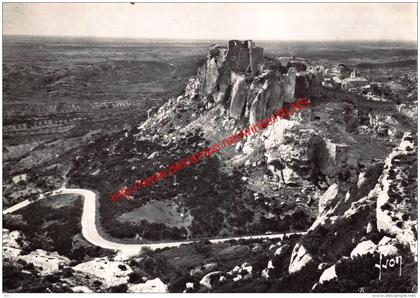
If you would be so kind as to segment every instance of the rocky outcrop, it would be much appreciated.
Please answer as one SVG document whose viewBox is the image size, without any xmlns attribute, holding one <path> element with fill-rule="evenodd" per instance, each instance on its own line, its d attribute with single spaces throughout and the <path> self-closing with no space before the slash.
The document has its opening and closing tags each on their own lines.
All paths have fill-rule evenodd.
<svg viewBox="0 0 420 298">
<path fill-rule="evenodd" d="M 102 280 L 108 286 L 115 286 L 123 283 L 127 283 L 129 274 L 134 271 L 128 266 L 121 262 L 117 261 L 110 260 L 107 256 L 103 258 L 96 258 L 90 261 L 79 264 L 72 268 L 76 271 L 92 275 Z"/>
<path fill-rule="evenodd" d="M 282 122 L 276 123 L 271 127 L 269 127 L 265 133 L 266 138 L 264 143 L 267 157 L 267 162 L 274 165 L 275 161 L 283 166 L 281 167 L 273 167 L 272 169 L 275 174 L 280 175 L 281 169 L 282 167 L 284 172 L 289 173 L 285 177 L 287 183 L 293 183 L 293 177 L 310 177 L 311 173 L 311 158 L 314 139 L 318 137 L 314 130 L 308 129 L 304 129 L 298 122 L 283 120 Z"/>
<path fill-rule="evenodd" d="M 284 96 L 284 100 L 286 103 L 290 103 L 296 101 L 293 99 L 298 98 L 296 94 L 295 95 L 296 85 L 296 71 L 294 68 L 290 68 L 287 74 L 283 83 Z"/>
<path fill-rule="evenodd" d="M 317 218 L 301 241 L 297 244 L 299 251 L 303 252 L 307 255 L 311 255 L 313 260 L 318 263 L 334 260 L 338 261 L 342 256 L 349 255 L 363 237 L 369 235 L 366 227 L 376 220 L 375 211 L 376 201 L 373 196 L 368 195 L 370 191 L 374 186 L 380 174 L 376 166 L 373 166 L 366 171 L 367 175 L 361 175 L 361 180 L 353 184 L 340 183 L 331 185 L 321 198 L 319 206 L 320 212 Z M 295 263 L 294 268 L 302 268 L 292 257 L 291 261 L 291 265 Z M 370 228 L 369 233 L 375 233 L 376 229 Z"/>
<path fill-rule="evenodd" d="M 263 119 L 265 115 L 267 102 L 267 98 L 265 95 L 265 90 L 260 90 L 252 103 L 250 111 L 250 124 L 252 125 L 257 123 L 258 121 Z"/>
<path fill-rule="evenodd" d="M 385 236 L 379 241 L 379 242 L 377 246 L 377 251 L 381 254 L 386 257 L 398 256 L 400 253 L 398 247 L 397 249 L 398 244 L 398 240 L 396 238 L 392 238 Z"/>
<path fill-rule="evenodd" d="M 418 104 L 417 100 L 410 103 L 406 103 L 398 105 L 397 106 L 397 110 L 402 114 L 411 119 L 415 121 L 417 121 L 418 117 L 418 112 L 417 108 Z"/>
<path fill-rule="evenodd" d="M 156 279 L 148 280 L 144 283 L 136 284 L 137 285 L 132 285 L 128 288 L 129 292 L 134 293 L 164 293 L 168 292 L 168 288 L 167 287 L 159 278 L 154 278 Z"/>
<path fill-rule="evenodd" d="M 248 94 L 248 100 L 252 100 L 250 111 L 249 120 L 250 124 L 254 124 L 261 120 L 276 110 L 282 107 L 284 103 L 295 102 L 294 97 L 296 72 L 292 67 L 287 74 L 283 74 L 273 71 L 268 71 L 255 79 L 256 81 L 251 86 L 253 92 Z"/>
<path fill-rule="evenodd" d="M 416 188 L 417 180 L 417 145 L 414 136 L 410 133 L 405 133 L 401 143 L 399 147 L 394 149 L 385 161 L 384 171 L 378 184 L 372 193 L 372 197 L 377 199 L 376 213 L 378 230 L 383 232 L 396 238 L 403 244 L 409 246 L 412 253 L 416 255 L 417 249 L 417 226 L 416 222 L 417 216 L 417 192 Z"/>
<path fill-rule="evenodd" d="M 333 279 L 337 278 L 336 269 L 336 265 L 334 265 L 330 267 L 323 272 L 319 279 L 319 283 L 322 284 L 327 281 L 333 280 Z"/>
<path fill-rule="evenodd" d="M 230 70 L 228 61 L 228 52 L 226 48 L 221 47 L 217 45 L 213 45 L 215 46 L 210 47 L 208 52 L 205 70 L 205 75 L 203 85 L 203 96 L 209 96 L 210 94 L 215 102 L 221 102 L 225 99 L 226 91 L 230 84 Z"/>
<path fill-rule="evenodd" d="M 355 263 L 380 254 L 385 257 L 401 256 L 405 251 L 400 247 L 408 247 L 415 260 L 417 251 L 416 236 L 417 227 L 416 222 L 416 175 L 417 163 L 416 156 L 417 146 L 412 133 L 405 133 L 400 145 L 387 157 L 384 165 L 380 163 L 371 166 L 365 171 L 360 173 L 358 181 L 354 183 L 349 181 L 332 184 L 319 200 L 319 215 L 307 232 L 295 246 L 290 260 L 289 273 L 295 273 L 303 270 L 309 264 L 313 263 L 322 265 L 327 264 L 331 266 L 322 273 L 318 283 L 314 284 L 314 289 L 328 281 L 341 278 L 335 266 L 341 262 Z M 404 258 L 411 258 L 405 255 Z"/>
<path fill-rule="evenodd" d="M 304 246 L 298 243 L 299 244 L 296 244 L 293 250 L 289 267 L 289 273 L 293 273 L 297 272 L 301 270 L 306 266 L 313 261 L 313 256 L 308 252 Z"/>
<path fill-rule="evenodd" d="M 377 245 L 370 240 L 365 240 L 367 241 L 360 242 L 352 251 L 350 255 L 352 259 L 356 257 L 365 255 L 371 253 L 371 254 L 375 252 L 377 249 Z"/>
<path fill-rule="evenodd" d="M 343 256 L 349 255 L 356 243 L 360 241 L 366 234 L 365 228 L 370 221 L 374 220 L 375 201 L 364 196 L 362 199 L 352 203 L 350 208 L 345 211 L 346 199 L 341 199 L 336 205 L 334 209 L 318 217 L 301 241 L 297 244 L 305 247 L 300 251 L 305 251 L 306 255 L 311 255 L 314 262 L 319 263 L 332 260 L 337 261 Z M 291 264 L 297 262 L 291 258 Z M 303 266 L 295 266 L 295 268 L 302 268 Z M 352 200 L 349 196 L 346 200 Z"/>
<path fill-rule="evenodd" d="M 280 62 L 280 67 L 270 67 L 273 65 L 264 63 L 263 49 L 256 47 L 252 41 L 246 41 L 242 42 L 234 40 L 228 42 L 228 48 L 217 45 L 209 47 L 206 63 L 199 68 L 198 72 L 199 86 L 197 87 L 199 96 L 203 102 L 207 102 L 209 97 L 217 104 L 229 105 L 229 114 L 232 119 L 249 121 L 250 124 L 254 124 L 282 106 L 285 103 L 292 103 L 296 101 L 295 91 L 296 89 L 296 70 L 293 64 L 289 63 L 283 67 Z"/>
<path fill-rule="evenodd" d="M 7 229 L 3 229 L 2 233 L 3 235 L 3 255 L 5 258 L 9 258 L 13 260 L 17 259 L 21 253 L 23 247 L 19 243 L 19 241 L 25 239 L 20 231 L 10 231 Z"/>
<path fill-rule="evenodd" d="M 26 261 L 27 263 L 31 263 L 35 266 L 41 268 L 41 274 L 46 275 L 59 271 L 63 266 L 70 264 L 70 259 L 64 256 L 60 255 L 56 252 L 51 252 L 38 249 L 26 255 L 21 256 L 19 259 Z"/>
<path fill-rule="evenodd" d="M 383 113 L 373 112 L 369 114 L 369 120 L 370 126 L 379 136 L 388 137 L 392 140 L 400 139 L 403 135 L 405 129 L 403 125 L 394 117 L 388 113 Z"/>
<path fill-rule="evenodd" d="M 335 206 L 339 198 L 338 194 L 339 188 L 340 187 L 336 184 L 332 184 L 322 196 L 319 200 L 319 214 L 324 214 L 324 212 L 328 207 Z"/>
<path fill-rule="evenodd" d="M 190 271 L 190 275 L 192 276 L 201 277 L 210 272 L 210 271 L 214 271 L 217 268 L 218 264 L 219 263 L 209 263 L 193 269 Z"/>
<path fill-rule="evenodd" d="M 214 283 L 219 280 L 220 275 L 221 277 L 222 272 L 220 271 L 215 271 L 207 274 L 200 280 L 199 284 L 203 286 L 208 289 L 210 289 L 212 288 Z"/>
<path fill-rule="evenodd" d="M 27 254 L 22 254 L 22 249 L 27 248 L 28 243 L 24 240 L 25 238 L 21 232 L 17 231 L 11 231 L 10 233 L 8 229 L 3 229 L 3 256 L 13 262 L 17 262 L 18 263 L 22 262 L 32 264 L 38 269 L 41 275 L 47 275 L 55 273 L 59 271 L 62 267 L 70 264 L 70 259 L 55 252 L 46 251 L 41 249 L 37 249 Z"/>
<path fill-rule="evenodd" d="M 264 132 L 267 161 L 269 164 L 274 163 L 282 164 L 284 173 L 289 173 L 291 177 L 299 177 L 303 179 L 312 179 L 310 178 L 325 180 L 330 185 L 336 183 L 339 175 L 347 172 L 350 173 L 353 180 L 357 181 L 357 163 L 347 144 L 339 143 L 335 143 L 326 137 L 322 131 L 309 128 L 303 120 L 299 123 L 297 117 L 296 121 L 283 120 L 271 126 Z M 272 168 L 272 170 L 276 175 L 280 174 L 278 169 Z M 293 178 L 288 182 L 286 178 L 286 183 L 294 183 Z"/>
<path fill-rule="evenodd" d="M 245 111 L 247 88 L 248 87 L 245 80 L 245 76 L 232 72 L 232 80 L 233 84 L 230 103 L 230 116 L 233 118 L 238 120 L 242 118 Z"/>
</svg>

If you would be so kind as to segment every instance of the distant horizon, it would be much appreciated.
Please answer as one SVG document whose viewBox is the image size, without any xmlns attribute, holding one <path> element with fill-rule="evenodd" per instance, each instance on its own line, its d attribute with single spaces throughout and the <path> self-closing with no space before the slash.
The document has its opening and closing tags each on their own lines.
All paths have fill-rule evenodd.
<svg viewBox="0 0 420 298">
<path fill-rule="evenodd" d="M 364 41 L 386 41 L 417 42 L 417 4 L 413 2 L 409 3 L 371 3 L 367 2 L 349 3 L 288 3 L 284 2 L 262 3 L 183 2 L 177 3 L 91 3 L 37 3 L 9 2 L 3 4 L 3 31 L 5 35 L 83 37 L 153 40 L 200 40 L 204 41 L 215 40 L 248 39 L 266 41 L 313 41 L 317 42 Z"/>
<path fill-rule="evenodd" d="M 276 39 L 278 40 L 256 39 L 233 39 L 210 39 L 212 38 L 204 39 L 198 39 L 176 38 L 161 38 L 157 37 L 151 38 L 131 37 L 123 36 L 119 37 L 111 36 L 83 36 L 61 35 L 41 35 L 19 34 L 2 34 L 3 38 L 19 37 L 38 38 L 46 38 L 69 39 L 89 39 L 98 40 L 103 39 L 129 41 L 183 41 L 206 42 L 218 41 L 241 40 L 251 40 L 255 42 L 306 42 L 310 43 L 325 42 L 335 42 L 339 43 L 354 42 L 387 42 L 410 43 L 417 44 L 417 40 L 389 39 L 360 39 L 338 40 L 284 40 Z"/>
</svg>

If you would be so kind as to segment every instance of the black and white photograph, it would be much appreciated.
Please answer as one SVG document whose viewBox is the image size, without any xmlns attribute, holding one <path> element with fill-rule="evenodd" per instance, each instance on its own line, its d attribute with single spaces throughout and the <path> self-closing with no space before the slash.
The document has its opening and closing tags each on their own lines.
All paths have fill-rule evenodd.
<svg viewBox="0 0 420 298">
<path fill-rule="evenodd" d="M 2 293 L 8 297 L 23 293 L 92 293 L 132 293 L 238 293 L 249 297 L 251 293 L 302 293 L 309 296 L 319 293 L 363 293 L 380 297 L 395 294 L 413 298 L 418 292 L 418 159 L 418 2 L 274 2 L 266 3 L 244 2 L 2 2 Z"/>
</svg>

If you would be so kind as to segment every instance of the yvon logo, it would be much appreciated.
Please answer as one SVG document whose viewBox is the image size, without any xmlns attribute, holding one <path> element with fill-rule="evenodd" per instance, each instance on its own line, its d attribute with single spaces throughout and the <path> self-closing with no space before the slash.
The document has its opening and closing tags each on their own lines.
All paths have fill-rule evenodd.
<svg viewBox="0 0 420 298">
<path fill-rule="evenodd" d="M 379 264 L 375 264 L 375 268 L 379 268 L 379 280 L 381 280 L 382 273 L 382 269 L 384 269 L 393 268 L 397 265 L 399 265 L 400 269 L 399 270 L 399 276 L 401 276 L 402 262 L 402 256 L 396 256 L 390 259 L 389 258 L 385 260 L 384 259 L 385 256 L 381 254 L 380 255 L 379 260 Z M 384 263 L 383 265 L 383 261 L 387 261 Z"/>
</svg>

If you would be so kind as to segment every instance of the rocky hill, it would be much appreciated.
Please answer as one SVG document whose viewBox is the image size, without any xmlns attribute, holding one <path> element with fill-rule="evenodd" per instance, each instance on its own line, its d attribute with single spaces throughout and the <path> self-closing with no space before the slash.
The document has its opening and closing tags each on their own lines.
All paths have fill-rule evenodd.
<svg viewBox="0 0 420 298">
<path fill-rule="evenodd" d="M 235 131 L 264 118 L 276 109 L 298 100 L 297 95 L 311 97 L 312 110 L 299 113 L 273 125 L 260 134 L 241 141 L 235 149 L 223 153 L 220 158 L 225 166 L 237 168 L 246 178 L 244 184 L 255 191 L 267 188 L 267 183 L 254 175 L 249 175 L 249 168 L 260 164 L 268 170 L 267 180 L 278 181 L 273 195 L 276 200 L 286 202 L 288 197 L 294 198 L 295 209 L 304 204 L 307 213 L 316 217 L 304 236 L 292 248 L 281 246 L 261 274 L 265 279 L 281 285 L 289 276 L 312 275 L 301 291 L 341 291 L 344 282 L 350 284 L 348 291 L 376 291 L 378 274 L 373 262 L 379 262 L 379 256 L 389 258 L 402 256 L 408 269 L 417 260 L 416 189 L 417 148 L 415 125 L 403 120 L 392 103 L 362 102 L 360 97 L 346 93 L 346 101 L 331 97 L 331 90 L 320 87 L 322 76 L 311 62 L 299 60 L 293 57 L 283 64 L 280 60 L 253 56 L 254 45 L 251 41 L 243 42 L 231 41 L 227 47 L 215 45 L 210 47 L 205 64 L 199 68 L 197 76 L 189 81 L 185 94 L 163 106 L 141 126 L 141 130 L 150 134 L 169 134 L 168 139 L 200 127 L 209 143 L 214 143 Z M 408 279 L 399 289 L 408 290 L 403 286 L 411 287 L 415 282 L 414 270 L 407 269 Z M 391 270 L 382 274 L 395 277 L 395 272 Z M 349 276 L 348 267 L 355 271 L 353 276 Z M 215 282 L 212 289 L 223 284 Z M 359 273 L 367 279 L 360 280 Z M 368 260 L 365 269 L 361 267 Z"/>
</svg>

